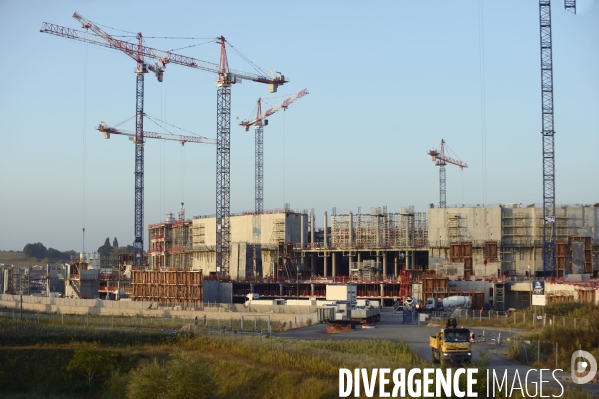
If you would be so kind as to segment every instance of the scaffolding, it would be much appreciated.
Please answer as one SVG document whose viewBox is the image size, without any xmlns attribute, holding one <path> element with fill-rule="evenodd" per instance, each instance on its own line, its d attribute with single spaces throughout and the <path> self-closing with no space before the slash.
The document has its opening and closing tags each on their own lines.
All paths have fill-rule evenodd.
<svg viewBox="0 0 599 399">
<path fill-rule="evenodd" d="M 285 219 L 283 218 L 278 218 L 274 220 L 273 224 L 273 228 L 271 238 L 271 244 L 277 244 L 278 246 L 279 241 L 284 241 L 285 239 Z"/>
<path fill-rule="evenodd" d="M 459 214 L 455 214 L 447 213 L 447 238 L 450 243 L 456 243 L 461 241 L 466 238 L 467 225 L 467 219 L 465 215 Z"/>
<path fill-rule="evenodd" d="M 189 247 L 192 237 L 191 231 L 192 229 L 192 222 L 180 220 L 172 223 L 172 246 L 168 249 L 171 256 L 170 264 L 172 268 L 185 270 L 191 268 L 189 256 L 188 252 L 185 249 Z"/>
<path fill-rule="evenodd" d="M 414 206 L 409 207 L 402 207 L 399 213 L 388 213 L 386 207 L 378 208 L 371 208 L 370 214 L 355 214 L 331 215 L 331 244 L 333 249 L 360 249 L 403 248 L 422 248 L 428 246 L 428 216 L 426 212 L 414 212 Z"/>
<path fill-rule="evenodd" d="M 148 251 L 149 266 L 154 269 L 186 269 L 190 268 L 190 258 L 189 254 L 191 246 L 195 247 L 196 242 L 199 238 L 195 230 L 197 229 L 192 229 L 192 221 L 180 219 L 176 220 L 172 217 L 172 213 L 168 213 L 165 222 L 148 225 L 149 240 L 150 244 Z M 204 229 L 199 229 L 203 237 Z"/>
</svg>

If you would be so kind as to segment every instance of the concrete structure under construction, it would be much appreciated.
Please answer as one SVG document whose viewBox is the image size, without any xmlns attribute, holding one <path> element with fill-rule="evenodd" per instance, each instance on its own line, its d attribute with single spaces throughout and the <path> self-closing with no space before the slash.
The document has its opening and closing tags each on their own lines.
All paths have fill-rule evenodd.
<svg viewBox="0 0 599 399">
<path fill-rule="evenodd" d="M 255 235 L 253 229 L 256 215 L 247 213 L 230 216 L 231 230 L 230 276 L 234 279 L 245 279 L 251 277 L 273 276 L 277 274 L 278 251 L 280 242 L 292 243 L 295 248 L 307 244 L 308 234 L 308 216 L 306 211 L 296 211 L 287 208 L 263 212 L 260 216 L 260 231 Z M 164 222 L 149 225 L 149 238 L 148 263 L 150 268 L 154 268 L 203 270 L 204 274 L 216 273 L 216 216 L 196 216 L 192 220 L 174 219 L 172 214 L 168 214 Z M 258 237 L 258 242 L 254 242 L 254 237 Z"/>
<path fill-rule="evenodd" d="M 219 288 L 210 289 L 209 298 L 223 297 L 212 292 L 227 292 L 233 302 L 244 301 L 247 293 L 256 293 L 267 298 L 322 297 L 327 284 L 356 283 L 359 298 L 380 300 L 384 306 L 390 306 L 412 294 L 424 300 L 429 297 L 442 298 L 452 295 L 468 295 L 473 297 L 475 304 L 488 303 L 498 310 L 505 310 L 513 304 L 520 306 L 529 303 L 529 293 L 517 283 L 542 270 L 542 208 L 517 204 L 504 204 L 495 206 L 450 207 L 441 209 L 432 207 L 426 212 L 415 212 L 413 207 L 400 208 L 399 213 L 388 212 L 386 207 L 370 209 L 369 213 L 324 213 L 323 228 L 317 228 L 314 212 L 285 210 L 266 211 L 260 215 L 249 213 L 231 216 L 230 283 L 216 273 L 216 221 L 214 216 L 198 216 L 192 220 L 174 219 L 171 213 L 165 221 L 149 227 L 149 265 L 151 269 L 169 269 L 202 270 L 209 284 L 214 282 Z M 575 276 L 584 275 L 592 278 L 598 272 L 597 245 L 599 241 L 599 206 L 565 206 L 558 208 L 555 226 L 557 239 L 555 277 L 568 279 L 578 292 L 582 289 Z M 594 303 L 599 297 L 575 294 L 554 295 L 554 300 L 582 298 Z"/>
<path fill-rule="evenodd" d="M 469 207 L 429 208 L 428 245 L 431 257 L 429 267 L 442 274 L 484 277 L 485 276 L 537 274 L 542 271 L 543 223 L 543 208 L 532 205 L 523 207 L 519 204 L 510 203 L 491 207 Z M 596 275 L 599 270 L 599 259 L 597 259 L 597 247 L 599 243 L 599 206 L 561 206 L 556 209 L 555 231 L 556 235 L 556 269 L 553 275 L 558 278 L 568 274 L 585 274 Z"/>
</svg>

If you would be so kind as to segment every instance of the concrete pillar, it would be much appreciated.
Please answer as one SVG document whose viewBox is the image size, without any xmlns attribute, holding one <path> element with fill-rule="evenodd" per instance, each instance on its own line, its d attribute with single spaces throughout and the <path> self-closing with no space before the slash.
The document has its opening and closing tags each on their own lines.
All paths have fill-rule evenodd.
<svg viewBox="0 0 599 399">
<path fill-rule="evenodd" d="M 302 213 L 300 217 L 300 244 L 303 252 L 305 244 L 305 237 L 304 239 L 305 233 L 305 225 L 304 227 L 305 219 L 305 215 Z"/>
<path fill-rule="evenodd" d="M 383 306 L 382 299 L 382 298 L 384 295 L 384 284 L 381 283 L 380 285 L 380 289 L 381 303 L 380 305 Z"/>
<path fill-rule="evenodd" d="M 387 254 L 388 253 L 384 252 L 382 254 L 382 270 L 383 276 L 387 276 L 388 275 L 387 264 Z"/>
<path fill-rule="evenodd" d="M 328 277 L 328 267 L 327 263 L 328 257 L 327 258 L 327 253 L 325 250 L 323 260 L 324 269 L 323 270 L 324 277 Z"/>
<path fill-rule="evenodd" d="M 311 296 L 314 296 L 314 291 L 315 287 L 314 284 L 311 284 Z"/>
<path fill-rule="evenodd" d="M 361 262 L 361 253 L 359 252 L 358 251 L 357 256 L 358 268 Z"/>
<path fill-rule="evenodd" d="M 336 277 L 337 273 L 336 264 L 336 259 L 337 257 L 335 252 L 331 252 L 332 262 L 332 276 L 335 277 Z"/>
<path fill-rule="evenodd" d="M 279 288 L 280 294 L 278 295 L 283 296 L 284 292 L 284 286 L 283 284 L 279 284 Z"/>
<path fill-rule="evenodd" d="M 394 257 L 394 275 L 396 278 L 399 274 L 398 265 L 398 258 L 396 257 Z"/>
<path fill-rule="evenodd" d="M 349 247 L 352 248 L 354 247 L 353 227 L 353 214 L 351 211 L 349 214 Z"/>
<path fill-rule="evenodd" d="M 310 227 L 311 241 L 310 239 L 311 247 L 314 248 L 315 246 L 315 218 L 313 213 L 311 213 L 310 216 Z M 314 266 L 313 269 L 314 271 Z"/>
<path fill-rule="evenodd" d="M 304 227 L 305 229 L 304 222 L 305 222 L 304 218 L 305 216 L 303 212 L 300 217 L 300 236 L 301 256 L 301 264 L 304 265 L 305 263 L 305 250 L 304 252 L 305 246 L 305 242 L 304 235 L 305 237 L 305 232 Z"/>
<path fill-rule="evenodd" d="M 250 285 L 250 293 L 252 293 L 253 295 L 254 291 L 254 285 L 252 282 Z"/>
<path fill-rule="evenodd" d="M 315 253 L 311 253 L 311 275 L 314 276 L 316 271 L 317 265 L 316 258 L 317 260 L 316 255 Z"/>
<path fill-rule="evenodd" d="M 381 246 L 380 227 L 380 220 L 381 218 L 377 216 L 376 229 L 376 246 L 379 247 Z"/>
<path fill-rule="evenodd" d="M 327 227 L 327 212 L 324 212 L 324 245 L 323 243 L 324 248 L 327 248 L 328 246 Z"/>
</svg>

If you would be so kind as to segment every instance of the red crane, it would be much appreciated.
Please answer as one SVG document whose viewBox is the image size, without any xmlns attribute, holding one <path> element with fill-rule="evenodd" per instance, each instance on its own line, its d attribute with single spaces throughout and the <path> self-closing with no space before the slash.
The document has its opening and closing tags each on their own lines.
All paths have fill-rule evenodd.
<svg viewBox="0 0 599 399">
<path fill-rule="evenodd" d="M 440 150 L 438 151 L 434 149 L 428 152 L 436 166 L 439 166 L 440 194 L 440 203 L 439 208 L 446 208 L 446 180 L 445 165 L 448 163 L 453 164 L 458 166 L 462 169 L 467 167 L 466 163 L 447 156 L 445 154 L 445 141 L 442 139 L 440 146 Z"/>
<path fill-rule="evenodd" d="M 250 121 L 242 121 L 239 126 L 243 126 L 245 131 L 249 131 L 250 126 L 255 125 L 255 211 L 253 219 L 253 239 L 254 243 L 259 243 L 261 226 L 259 215 L 263 213 L 263 127 L 269 124 L 266 118 L 282 109 L 286 110 L 290 104 L 308 94 L 308 89 L 303 90 L 294 94 L 279 104 L 262 113 L 261 108 L 261 97 L 257 102 L 257 109 L 256 118 Z"/>
<path fill-rule="evenodd" d="M 216 39 L 221 48 L 219 65 L 166 51 L 162 51 L 142 45 L 141 34 L 138 34 L 139 43 L 137 45 L 112 38 L 108 39 L 109 35 L 97 32 L 95 25 L 88 21 L 89 27 L 96 32 L 99 36 L 89 35 L 80 31 L 44 22 L 40 31 L 46 33 L 116 49 L 137 57 L 138 63 L 143 66 L 141 70 L 156 70 L 159 77 L 168 63 L 172 63 L 218 74 L 217 83 L 217 145 L 216 168 L 216 269 L 221 275 L 229 275 L 230 237 L 230 107 L 231 101 L 230 90 L 232 84 L 241 83 L 243 79 L 261 83 L 268 84 L 270 93 L 276 92 L 278 87 L 290 81 L 284 75 L 272 76 L 231 70 L 228 65 L 225 43 L 226 39 L 222 36 Z M 143 219 L 139 211 L 143 212 L 143 206 L 139 207 L 136 200 L 136 242 L 140 241 L 143 250 L 143 234 L 137 235 L 138 226 L 143 227 L 137 221 Z M 157 66 L 152 66 L 139 62 L 144 57 L 158 60 Z M 143 127 L 137 126 L 136 131 L 139 135 L 139 146 L 143 149 Z M 140 100 L 143 108 L 143 75 L 141 75 L 141 97 L 138 83 L 138 109 Z M 138 164 L 143 165 L 143 159 L 141 163 L 136 162 L 136 169 Z M 136 188 L 137 186 L 137 168 L 136 170 Z M 143 183 L 140 190 L 143 194 Z"/>
</svg>

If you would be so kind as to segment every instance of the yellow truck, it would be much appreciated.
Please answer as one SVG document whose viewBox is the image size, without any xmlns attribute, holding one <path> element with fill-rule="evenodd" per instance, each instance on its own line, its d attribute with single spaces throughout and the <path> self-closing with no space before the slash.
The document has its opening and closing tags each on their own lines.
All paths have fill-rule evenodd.
<svg viewBox="0 0 599 399">
<path fill-rule="evenodd" d="M 461 364 L 471 362 L 472 356 L 470 334 L 470 330 L 465 328 L 459 328 L 450 320 L 447 327 L 434 335 L 430 336 L 429 341 L 431 348 L 433 361 L 437 363 L 446 364 L 444 363 Z"/>
</svg>

